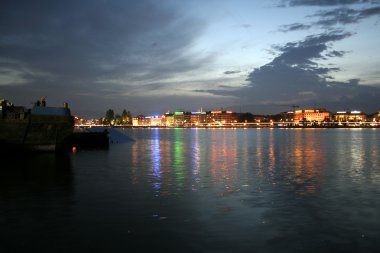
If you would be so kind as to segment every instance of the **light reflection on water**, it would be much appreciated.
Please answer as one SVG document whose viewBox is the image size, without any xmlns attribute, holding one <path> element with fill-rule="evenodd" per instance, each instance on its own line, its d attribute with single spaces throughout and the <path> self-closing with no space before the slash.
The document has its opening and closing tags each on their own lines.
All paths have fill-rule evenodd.
<svg viewBox="0 0 380 253">
<path fill-rule="evenodd" d="M 17 238 L 34 231 L 36 236 L 24 237 L 24 249 L 46 247 L 46 241 L 50 241 L 48 249 L 64 248 L 71 251 L 89 249 L 96 252 L 118 250 L 135 251 L 154 250 L 160 252 L 279 252 L 374 252 L 380 249 L 379 237 L 380 217 L 380 132 L 376 129 L 290 129 L 286 130 L 274 129 L 123 129 L 125 133 L 134 138 L 136 142 L 111 145 L 109 150 L 79 152 L 66 158 L 70 173 L 53 175 L 44 179 L 42 193 L 33 188 L 28 188 L 42 205 L 29 206 L 24 214 L 24 200 L 30 196 L 22 186 L 35 184 L 39 179 L 24 176 L 44 164 L 45 158 L 34 158 L 30 162 L 18 163 L 20 167 L 28 167 L 27 172 L 3 174 L 0 199 L 3 208 L 0 212 L 0 225 L 8 231 L 8 244 L 17 249 Z M 48 171 L 62 171 L 62 163 L 48 158 Z M 39 214 L 55 208 L 60 208 L 51 215 L 44 220 Z M 17 230 L 13 229 L 15 223 L 4 223 L 4 215 L 11 220 L 18 220 Z M 28 227 L 20 228 L 25 221 Z"/>
<path fill-rule="evenodd" d="M 315 131 L 293 130 L 284 130 L 280 131 L 260 129 L 254 130 L 226 130 L 180 129 L 168 130 L 152 129 L 137 133 L 132 133 L 138 141 L 133 146 L 133 178 L 137 183 L 147 175 L 137 169 L 143 161 L 150 161 L 151 167 L 151 174 L 155 180 L 152 184 L 157 191 L 164 185 L 167 194 L 179 193 L 186 190 L 189 185 L 196 189 L 201 180 L 210 179 L 206 184 L 222 185 L 227 192 L 251 185 L 259 185 L 262 180 L 269 180 L 272 185 L 283 184 L 293 187 L 297 194 L 311 194 L 315 192 L 328 164 L 328 153 L 331 149 L 328 142 L 329 134 L 321 134 L 322 129 L 316 136 Z M 354 144 L 351 148 L 356 148 L 347 154 L 340 154 L 335 157 L 337 164 L 346 163 L 347 156 L 356 161 L 348 163 L 357 169 L 363 167 L 363 146 Z M 347 145 L 339 145 L 339 152 L 347 153 Z M 375 156 L 376 152 L 371 148 L 371 155 Z"/>
<path fill-rule="evenodd" d="M 155 181 L 153 184 L 155 190 L 159 192 L 161 187 L 161 159 L 159 131 L 158 129 L 155 129 L 155 135 L 153 140 L 152 141 L 152 170 Z"/>
<path fill-rule="evenodd" d="M 156 161 L 155 157 L 168 157 L 161 160 L 160 166 L 166 169 L 166 173 L 161 174 L 162 185 L 166 190 L 158 194 L 169 196 L 178 194 L 191 201 L 191 209 L 202 213 L 196 220 L 207 227 L 212 236 L 210 240 L 232 236 L 230 232 L 239 234 L 239 239 L 231 239 L 243 242 L 243 251 L 250 247 L 248 242 L 253 235 L 266 242 L 275 242 L 266 249 L 279 250 L 286 244 L 286 238 L 299 240 L 297 246 L 292 245 L 292 250 L 310 247 L 309 251 L 319 251 L 317 247 L 350 250 L 350 241 L 360 245 L 360 236 L 375 237 L 379 235 L 373 226 L 368 226 L 367 222 L 379 219 L 379 200 L 371 201 L 379 192 L 380 179 L 379 148 L 379 132 L 372 130 L 323 129 L 315 130 L 295 129 L 291 130 L 261 129 L 219 130 L 191 129 L 157 130 L 135 130 L 130 133 L 138 140 L 133 148 L 142 150 L 152 142 L 155 149 L 143 156 Z M 366 243 L 378 246 L 374 241 L 368 240 L 363 247 L 370 247 Z M 361 212 L 368 213 L 368 217 L 360 219 Z M 267 246 L 255 241 L 254 242 L 265 250 Z M 347 215 L 343 220 L 339 215 Z M 240 232 L 250 231 L 250 235 Z M 190 191 L 197 192 L 194 196 Z M 339 231 L 347 234 L 343 236 Z M 299 237 L 298 233 L 305 234 Z"/>
<path fill-rule="evenodd" d="M 335 159 L 337 159 L 340 170 L 337 172 L 341 173 L 341 177 L 349 177 L 353 182 L 362 183 L 368 180 L 375 180 L 377 183 L 379 179 L 379 167 L 373 167 L 372 164 L 379 164 L 379 147 L 378 142 L 379 138 L 377 131 L 371 130 L 355 129 L 347 133 L 343 131 L 338 132 L 339 138 L 336 139 L 336 146 L 337 150 Z"/>
</svg>

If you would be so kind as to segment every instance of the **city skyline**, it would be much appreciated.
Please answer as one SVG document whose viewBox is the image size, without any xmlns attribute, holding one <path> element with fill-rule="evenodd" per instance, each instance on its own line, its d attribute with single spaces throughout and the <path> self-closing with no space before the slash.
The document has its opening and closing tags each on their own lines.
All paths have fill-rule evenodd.
<svg viewBox="0 0 380 253">
<path fill-rule="evenodd" d="M 226 110 L 199 111 L 193 112 L 183 110 L 177 111 L 167 112 L 163 114 L 149 115 L 133 115 L 131 112 L 124 110 L 122 114 L 115 113 L 112 109 L 109 109 L 104 117 L 97 119 L 86 119 L 81 117 L 75 116 L 75 125 L 79 127 L 84 126 L 101 126 L 108 125 L 122 127 L 126 126 L 159 127 L 210 127 L 214 126 L 219 127 L 277 127 L 304 126 L 308 127 L 312 126 L 325 127 L 379 127 L 380 109 L 376 112 L 371 114 L 357 110 L 351 111 L 342 111 L 332 112 L 322 108 L 299 108 L 294 106 L 292 111 L 281 112 L 276 114 L 268 115 L 253 114 L 248 112 L 237 112 Z"/>
<path fill-rule="evenodd" d="M 304 111 L 312 110 L 316 110 L 328 112 L 332 114 L 349 113 L 357 114 L 357 113 L 369 115 L 374 115 L 380 113 L 380 109 L 372 112 L 368 112 L 360 110 L 345 110 L 333 111 L 323 107 L 317 108 L 311 108 L 313 107 L 305 108 L 301 108 L 298 106 L 294 106 L 288 110 L 278 111 L 270 114 L 258 113 L 254 113 L 247 111 L 235 111 L 222 108 L 218 109 L 203 110 L 201 107 L 199 110 L 187 110 L 183 109 L 175 110 L 169 110 L 165 112 L 159 112 L 152 114 L 138 114 L 128 111 L 132 117 L 159 117 L 170 114 L 169 115 L 178 113 L 193 114 L 209 113 L 216 112 L 220 112 L 240 114 L 249 114 L 257 116 L 274 116 L 279 115 L 285 113 L 290 113 Z M 116 111 L 110 108 L 99 118 L 105 118 L 109 111 L 112 111 L 112 113 L 115 117 L 118 116 L 122 117 L 124 110 L 126 113 L 126 109 L 123 109 L 123 112 Z M 92 119 L 86 118 L 86 120 L 94 120 Z M 77 115 L 75 116 L 79 117 L 82 115 Z"/>
<path fill-rule="evenodd" d="M 42 1 L 5 1 L 0 11 L 0 96 L 17 104 L 27 105 L 42 96 L 46 96 L 50 105 L 60 105 L 64 102 L 68 102 L 74 113 L 89 118 L 102 116 L 109 107 L 121 112 L 125 108 L 137 114 L 152 115 L 174 109 L 187 108 L 191 110 L 221 108 L 258 114 L 272 114 L 288 110 L 293 105 L 304 107 L 325 107 L 332 111 L 357 109 L 370 113 L 377 111 L 380 92 L 379 50 L 380 0 L 354 0 L 326 1 L 322 0 L 220 1 L 149 1 L 100 1 L 66 1 L 62 2 Z"/>
</svg>

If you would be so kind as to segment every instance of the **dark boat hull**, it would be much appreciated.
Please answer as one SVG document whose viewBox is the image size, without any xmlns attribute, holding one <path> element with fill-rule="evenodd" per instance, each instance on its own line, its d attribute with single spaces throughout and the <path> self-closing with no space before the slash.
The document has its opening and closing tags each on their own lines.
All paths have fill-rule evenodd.
<svg viewBox="0 0 380 253">
<path fill-rule="evenodd" d="M 34 115 L 28 111 L 21 113 L 14 113 L 0 119 L 0 141 L 1 149 L 20 149 L 34 151 L 54 151 L 65 150 L 73 132 L 74 124 L 73 116 L 67 115 Z"/>
</svg>

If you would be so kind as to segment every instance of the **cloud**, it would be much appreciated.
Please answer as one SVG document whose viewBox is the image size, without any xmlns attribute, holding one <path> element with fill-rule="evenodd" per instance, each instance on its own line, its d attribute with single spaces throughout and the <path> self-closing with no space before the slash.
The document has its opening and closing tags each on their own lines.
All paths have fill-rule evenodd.
<svg viewBox="0 0 380 253">
<path fill-rule="evenodd" d="M 322 7 L 326 8 L 309 17 L 318 17 L 317 21 L 305 24 L 297 23 L 280 26 L 279 30 L 283 32 L 310 30 L 316 27 L 325 29 L 324 33 L 308 36 L 299 42 L 291 42 L 271 47 L 277 52 L 271 62 L 253 70 L 247 77 L 248 85 L 242 89 L 234 92 L 235 96 L 241 99 L 240 103 L 244 101 L 248 110 L 260 112 L 260 110 L 272 113 L 279 110 L 279 105 L 290 105 L 298 104 L 302 107 L 314 107 L 322 106 L 332 110 L 355 108 L 371 112 L 379 107 L 376 97 L 380 95 L 379 83 L 374 83 L 374 86 L 365 86 L 360 84 L 360 79 L 353 79 L 345 81 L 334 81 L 332 73 L 341 71 L 339 67 L 329 65 L 325 67 L 323 63 L 330 58 L 342 58 L 349 52 L 332 48 L 334 43 L 351 37 L 355 34 L 336 27 L 360 22 L 364 19 L 380 15 L 380 6 L 371 6 L 371 4 L 380 4 L 380 1 L 368 1 L 342 0 L 338 1 L 328 0 L 291 0 L 282 1 L 281 7 L 310 6 Z M 213 91 L 218 94 L 224 91 Z"/>
<path fill-rule="evenodd" d="M 313 24 L 323 26 L 328 27 L 336 25 L 345 25 L 350 24 L 357 23 L 364 19 L 374 16 L 380 16 L 380 6 L 368 8 L 358 10 L 346 7 L 333 9 L 334 10 L 320 11 L 316 15 L 312 15 L 321 19 Z"/>
<path fill-rule="evenodd" d="M 333 50 L 329 52 L 325 55 L 327 56 L 330 57 L 342 57 L 347 53 L 349 52 L 345 51 L 341 51 Z"/>
<path fill-rule="evenodd" d="M 347 109 L 347 106 L 371 112 L 376 110 L 379 106 L 378 101 L 380 94 L 380 88 L 360 85 L 360 79 L 354 79 L 345 82 L 332 80 L 329 74 L 340 70 L 336 67 L 329 67 L 327 68 L 322 66 L 323 61 L 331 57 L 342 57 L 346 52 L 331 49 L 333 43 L 350 37 L 353 34 L 342 31 L 332 31 L 323 33 L 318 35 L 308 36 L 303 40 L 296 42 L 290 42 L 283 45 L 278 45 L 274 47 L 277 50 L 278 54 L 271 62 L 253 70 L 247 77 L 247 84 L 244 88 L 231 91 L 212 90 L 206 91 L 221 95 L 234 95 L 239 103 L 244 105 L 247 110 L 258 113 L 274 113 L 287 109 L 279 107 L 282 105 L 292 105 L 296 104 L 302 107 L 326 107 L 331 110 Z"/>
<path fill-rule="evenodd" d="M 330 28 L 339 25 L 345 25 L 358 23 L 364 19 L 376 16 L 380 17 L 380 1 L 350 0 L 335 0 L 337 1 L 329 0 L 288 0 L 282 2 L 281 7 L 287 6 L 291 7 L 302 6 L 308 6 L 331 7 L 326 9 L 320 10 L 315 14 L 306 17 L 312 18 L 316 17 L 318 20 L 309 24 L 295 23 L 287 25 L 283 25 L 279 27 L 279 31 L 284 32 L 307 30 L 314 27 Z M 356 8 L 359 6 L 364 6 L 359 4 L 366 4 L 366 8 Z M 338 6 L 338 8 L 332 8 Z M 351 6 L 353 7 L 346 7 Z"/>
<path fill-rule="evenodd" d="M 279 30 L 283 32 L 297 31 L 310 29 L 313 26 L 309 25 L 308 25 L 300 23 L 292 23 L 294 24 L 285 25 L 281 26 Z"/>
<path fill-rule="evenodd" d="M 321 59 L 325 58 L 322 52 L 328 49 L 328 43 L 338 41 L 351 36 L 352 34 L 348 32 L 338 31 L 332 31 L 332 32 L 315 35 L 307 36 L 304 41 L 298 42 L 291 42 L 281 46 L 276 46 L 275 49 L 282 53 L 273 60 L 273 64 L 282 63 L 280 64 L 291 65 L 296 64 L 301 67 L 309 67 L 309 69 L 315 69 L 313 66 L 317 64 L 312 60 Z"/>
<path fill-rule="evenodd" d="M 374 3 L 379 3 L 380 1 L 376 0 L 284 0 L 283 3 L 286 7 L 286 5 L 291 6 L 331 6 L 344 5 L 355 4 Z"/>
<path fill-rule="evenodd" d="M 226 75 L 237 74 L 242 72 L 238 70 L 235 70 L 231 71 L 225 71 L 224 74 Z"/>
<path fill-rule="evenodd" d="M 154 89 L 154 84 L 181 74 L 201 68 L 213 60 L 213 56 L 191 51 L 193 42 L 202 32 L 205 25 L 202 20 L 183 16 L 178 10 L 166 4 L 151 0 L 134 1 L 72 0 L 60 2 L 43 0 L 31 1 L 3 1 L 0 11 L 0 71 L 2 78 L 0 86 L 0 95 L 20 103 L 24 103 L 44 95 L 51 99 L 66 96 L 68 100 L 86 100 L 84 96 L 98 101 L 91 106 L 102 108 L 109 102 L 104 99 L 112 97 L 123 104 L 131 91 L 142 93 Z M 81 107 L 91 107 L 82 103 Z"/>
</svg>

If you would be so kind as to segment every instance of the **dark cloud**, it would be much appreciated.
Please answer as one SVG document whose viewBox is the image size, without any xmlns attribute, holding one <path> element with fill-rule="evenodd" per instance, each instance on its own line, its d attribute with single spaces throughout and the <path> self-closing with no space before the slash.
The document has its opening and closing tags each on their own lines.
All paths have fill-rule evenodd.
<svg viewBox="0 0 380 253">
<path fill-rule="evenodd" d="M 379 88 L 360 85 L 360 79 L 355 79 L 342 82 L 331 80 L 330 74 L 339 70 L 339 68 L 333 67 L 326 68 L 320 65 L 327 57 L 342 57 L 345 52 L 333 50 L 328 51 L 333 43 L 342 40 L 351 36 L 351 33 L 340 31 L 335 31 L 306 37 L 304 40 L 275 47 L 279 54 L 269 63 L 253 70 L 247 77 L 248 85 L 242 89 L 228 92 L 219 90 L 206 91 L 220 95 L 234 94 L 239 100 L 237 102 L 246 104 L 245 108 L 257 113 L 274 113 L 285 109 L 281 109 L 279 105 L 289 104 L 288 105 L 296 104 L 302 107 L 326 107 L 331 110 L 345 109 L 349 107 L 365 110 L 372 112 L 378 108 L 378 98 L 380 94 Z"/>
<path fill-rule="evenodd" d="M 249 75 L 247 80 L 249 83 L 247 87 L 235 93 L 237 97 L 244 97 L 248 103 L 250 98 L 253 108 L 272 108 L 272 113 L 278 104 L 299 104 L 305 107 L 323 106 L 333 110 L 352 108 L 356 108 L 372 112 L 379 107 L 376 97 L 380 96 L 380 87 L 361 85 L 359 78 L 346 81 L 335 81 L 330 74 L 341 70 L 337 67 L 322 67 L 323 61 L 335 57 L 341 58 L 349 52 L 336 50 L 332 48 L 333 43 L 351 37 L 353 33 L 342 30 L 336 30 L 336 27 L 360 22 L 364 19 L 380 15 L 380 6 L 372 6 L 368 4 L 380 4 L 380 1 L 330 0 L 291 0 L 282 2 L 284 7 L 289 6 L 298 6 L 341 7 L 324 9 L 309 17 L 317 17 L 318 21 L 307 24 L 296 23 L 279 27 L 282 32 L 305 30 L 315 27 L 326 28 L 327 32 L 317 35 L 308 36 L 304 40 L 297 42 L 292 42 L 273 47 L 279 54 L 269 63 L 253 70 Z M 359 4 L 367 4 L 365 8 Z M 355 9 L 350 7 L 355 5 Z"/>
<path fill-rule="evenodd" d="M 231 71 L 225 71 L 224 74 L 226 75 L 237 74 L 242 72 L 238 70 L 235 70 Z"/>
<path fill-rule="evenodd" d="M 380 1 L 319 1 L 291 0 L 285 2 L 289 3 L 289 6 L 313 5 L 318 6 L 329 6 L 333 7 L 338 6 L 342 6 L 344 7 L 335 8 L 331 9 L 331 8 L 320 10 L 316 14 L 307 16 L 307 17 L 318 18 L 318 20 L 314 22 L 307 24 L 295 23 L 287 25 L 283 25 L 279 27 L 279 31 L 284 32 L 296 31 L 303 30 L 307 30 L 314 27 L 320 27 L 330 29 L 335 27 L 339 25 L 341 26 L 358 23 L 363 20 L 371 17 L 376 16 L 380 17 L 380 6 L 373 6 L 367 5 L 367 8 L 351 8 L 342 5 L 345 5 L 361 3 L 365 3 L 380 4 Z"/>
<path fill-rule="evenodd" d="M 345 5 L 354 4 L 373 3 L 379 3 L 380 1 L 376 0 L 284 0 L 283 3 L 288 5 L 289 6 L 330 6 Z"/>
<path fill-rule="evenodd" d="M 334 82 L 330 76 L 333 72 L 340 71 L 338 67 L 331 66 L 327 67 L 320 63 L 331 57 L 343 57 L 347 52 L 334 49 L 330 45 L 353 35 L 349 32 L 333 31 L 307 37 L 303 40 L 275 46 L 276 56 L 271 62 L 252 71 L 247 78 L 247 84 L 242 88 L 237 88 L 227 82 L 232 76 L 210 81 L 214 85 L 208 85 L 207 80 L 192 87 L 191 81 L 183 82 L 179 79 L 188 73 L 193 76 L 193 71 L 210 65 L 215 56 L 191 51 L 192 46 L 205 29 L 205 25 L 202 20 L 191 18 L 168 4 L 174 2 L 149 0 L 134 1 L 74 0 L 61 1 L 39 0 L 34 1 L 20 0 L 2 1 L 0 12 L 0 98 L 5 97 L 19 104 L 27 104 L 42 96 L 47 96 L 50 103 L 70 102 L 75 112 L 96 115 L 109 108 L 117 110 L 127 109 L 137 113 L 142 113 L 149 108 L 157 112 L 182 108 L 194 108 L 194 96 L 200 106 L 208 106 L 212 109 L 225 105 L 227 98 L 235 97 L 237 103 L 245 102 L 260 105 L 274 104 L 281 101 L 302 103 L 323 102 L 367 102 L 372 105 L 372 98 L 379 95 L 378 88 L 363 87 L 358 79 L 345 82 Z M 339 6 L 335 13 L 329 8 L 314 15 L 319 21 L 309 24 L 295 23 L 281 27 L 283 31 L 305 30 L 314 26 L 332 26 L 354 23 L 379 14 L 378 5 L 370 9 L 368 4 L 379 3 L 378 1 L 309 1 L 291 0 L 286 2 L 288 6 Z M 366 3 L 367 8 L 355 9 L 340 6 L 354 3 Z M 184 95 L 193 87 L 208 87 L 213 87 L 217 90 L 198 89 L 191 94 Z M 230 75 L 241 73 L 235 70 L 227 70 L 223 74 Z M 243 28 L 251 28 L 250 24 L 242 24 Z M 175 76 L 177 81 L 169 80 Z"/>
<path fill-rule="evenodd" d="M 296 23 L 288 25 L 284 25 L 279 27 L 279 31 L 283 32 L 287 32 L 303 30 L 307 30 L 315 26 L 320 27 L 329 28 L 334 27 L 337 25 L 346 25 L 351 24 L 358 23 L 364 19 L 369 18 L 375 16 L 380 16 L 380 6 L 368 8 L 362 9 L 354 9 L 345 7 L 332 9 L 333 10 L 322 10 L 313 15 L 307 17 L 316 17 L 320 20 L 307 24 Z"/>
<path fill-rule="evenodd" d="M 325 55 L 327 56 L 330 57 L 342 57 L 347 53 L 349 52 L 345 51 L 339 51 L 333 50 L 329 52 Z"/>
<path fill-rule="evenodd" d="M 318 17 L 320 20 L 314 23 L 318 25 L 327 27 L 337 25 L 345 25 L 359 22 L 364 19 L 374 16 L 380 16 L 380 6 L 375 7 L 363 9 L 358 10 L 344 7 L 326 11 L 321 11 L 312 16 Z"/>
<path fill-rule="evenodd" d="M 282 53 L 273 60 L 272 64 L 276 64 L 278 63 L 290 66 L 295 65 L 305 68 L 314 69 L 317 64 L 312 60 L 320 59 L 324 58 L 323 52 L 328 49 L 328 43 L 338 41 L 351 36 L 352 34 L 348 32 L 336 31 L 332 31 L 334 32 L 325 33 L 318 35 L 313 35 L 306 37 L 306 39 L 300 42 L 291 42 L 286 44 L 282 46 L 276 46 L 275 49 Z"/>
<path fill-rule="evenodd" d="M 43 95 L 49 98 L 61 98 L 65 96 L 68 101 L 97 101 L 91 105 L 77 103 L 78 106 L 103 108 L 107 97 L 117 99 L 121 103 L 129 98 L 128 94 L 142 84 L 154 84 L 163 79 L 199 68 L 211 61 L 213 56 L 202 57 L 189 51 L 194 40 L 202 32 L 204 25 L 201 20 L 186 18 L 179 12 L 160 2 L 151 0 L 133 1 L 74 0 L 58 1 L 39 0 L 35 1 L 2 1 L 0 12 L 0 80 L 0 96 L 22 103 Z M 156 88 L 147 85 L 145 89 L 149 91 Z"/>
<path fill-rule="evenodd" d="M 292 23 L 294 24 L 285 25 L 281 26 L 279 30 L 283 32 L 286 32 L 297 31 L 310 29 L 313 26 L 309 25 L 308 25 L 300 23 Z"/>
</svg>

